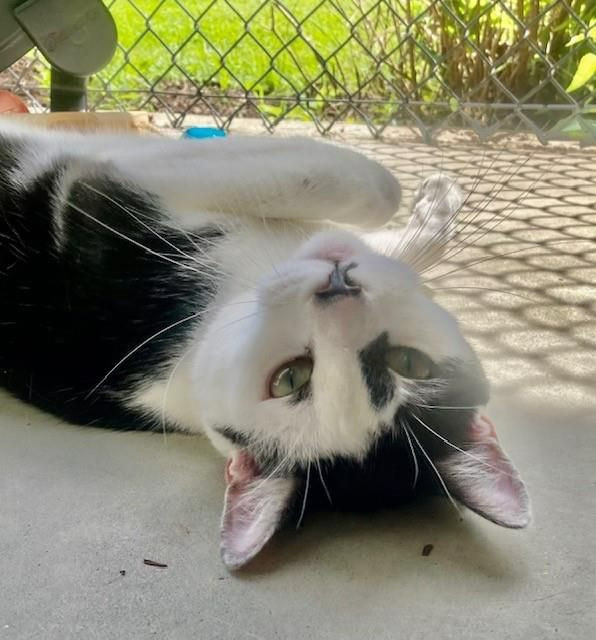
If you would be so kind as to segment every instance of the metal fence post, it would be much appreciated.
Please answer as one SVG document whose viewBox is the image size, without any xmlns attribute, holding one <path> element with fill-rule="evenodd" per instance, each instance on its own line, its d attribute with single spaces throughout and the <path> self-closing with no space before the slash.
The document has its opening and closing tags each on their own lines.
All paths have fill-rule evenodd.
<svg viewBox="0 0 596 640">
<path fill-rule="evenodd" d="M 75 76 L 64 72 L 52 66 L 51 71 L 50 104 L 50 108 L 52 112 L 61 111 L 81 111 L 87 109 L 86 81 L 86 77 Z"/>
</svg>

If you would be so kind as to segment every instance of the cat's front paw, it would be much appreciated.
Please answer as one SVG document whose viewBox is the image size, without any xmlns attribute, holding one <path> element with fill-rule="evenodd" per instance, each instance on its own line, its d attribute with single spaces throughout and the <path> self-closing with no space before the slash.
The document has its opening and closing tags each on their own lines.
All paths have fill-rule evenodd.
<svg viewBox="0 0 596 640">
<path fill-rule="evenodd" d="M 411 224 L 418 226 L 419 234 L 424 235 L 430 234 L 443 242 L 454 236 L 457 215 L 463 204 L 463 196 L 460 188 L 454 179 L 441 173 L 436 173 L 423 180 L 414 195 L 412 203 L 412 217 Z"/>
<path fill-rule="evenodd" d="M 401 240 L 398 251 L 401 259 L 417 270 L 421 272 L 431 267 L 439 262 L 445 253 L 445 249 L 455 233 L 457 215 L 463 204 L 463 196 L 461 190 L 455 180 L 439 173 L 430 176 L 422 182 L 415 193 L 412 203 L 411 217 Z"/>
</svg>

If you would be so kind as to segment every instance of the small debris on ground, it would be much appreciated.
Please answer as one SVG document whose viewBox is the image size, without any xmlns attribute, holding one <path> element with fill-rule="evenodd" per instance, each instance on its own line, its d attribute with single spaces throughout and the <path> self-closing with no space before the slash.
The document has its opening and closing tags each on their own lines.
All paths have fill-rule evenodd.
<svg viewBox="0 0 596 640">
<path fill-rule="evenodd" d="M 162 568 L 167 568 L 168 566 L 169 565 L 149 559 L 144 558 L 143 562 L 144 564 L 150 566 Z"/>
<path fill-rule="evenodd" d="M 434 548 L 434 544 L 427 544 L 423 546 L 422 553 L 421 555 L 425 557 L 429 556 L 432 552 Z"/>
<path fill-rule="evenodd" d="M 120 572 L 119 572 L 121 576 L 125 576 L 126 574 L 126 570 L 120 570 Z"/>
</svg>

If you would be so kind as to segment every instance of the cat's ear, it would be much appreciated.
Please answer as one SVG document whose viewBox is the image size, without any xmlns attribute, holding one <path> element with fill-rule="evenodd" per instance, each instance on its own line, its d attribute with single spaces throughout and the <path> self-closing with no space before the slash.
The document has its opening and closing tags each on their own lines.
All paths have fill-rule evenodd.
<svg viewBox="0 0 596 640">
<path fill-rule="evenodd" d="M 262 549 L 278 528 L 289 505 L 296 488 L 296 479 L 291 477 L 272 477 L 262 476 L 252 456 L 244 450 L 236 451 L 228 460 L 226 467 L 226 479 L 227 487 L 225 496 L 221 527 L 221 554 L 224 564 L 231 569 L 238 569 L 249 561 Z"/>
<path fill-rule="evenodd" d="M 526 488 L 517 470 L 499 444 L 493 424 L 485 416 L 477 415 L 470 425 L 468 434 L 469 444 L 464 453 L 459 452 L 452 454 L 438 465 L 440 471 L 450 491 L 458 500 L 477 513 L 497 524 L 511 528 L 523 528 L 529 524 L 531 517 L 530 503 Z"/>
</svg>

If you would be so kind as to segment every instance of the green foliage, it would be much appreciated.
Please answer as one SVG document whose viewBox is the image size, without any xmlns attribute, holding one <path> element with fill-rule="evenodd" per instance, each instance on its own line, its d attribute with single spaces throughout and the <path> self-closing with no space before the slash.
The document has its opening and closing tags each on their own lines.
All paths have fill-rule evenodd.
<svg viewBox="0 0 596 640">
<path fill-rule="evenodd" d="M 596 53 L 588 52 L 581 57 L 572 80 L 567 89 L 568 92 L 573 92 L 587 85 L 596 77 Z M 592 18 L 585 33 L 580 33 L 572 37 L 566 46 L 574 46 L 588 41 L 592 43 L 596 43 L 596 18 Z"/>
<path fill-rule="evenodd" d="M 182 109 L 193 101 L 198 85 L 205 100 L 243 96 L 272 118 L 290 116 L 305 118 L 327 114 L 356 119 L 363 113 L 372 118 L 387 118 L 397 113 L 405 102 L 410 114 L 426 117 L 426 103 L 437 103 L 444 114 L 464 112 L 475 118 L 489 117 L 481 105 L 517 100 L 539 104 L 566 101 L 560 87 L 576 92 L 576 99 L 588 99 L 591 94 L 585 74 L 594 70 L 591 38 L 596 27 L 596 3 L 592 0 L 443 0 L 439 2 L 415 0 L 227 0 L 104 0 L 116 20 L 121 48 L 106 69 L 89 83 L 92 90 L 107 86 L 126 107 L 147 106 L 147 93 L 174 92 L 188 101 L 177 105 Z M 357 112 L 344 105 L 346 97 L 361 111 Z M 557 65 L 552 82 L 551 63 Z"/>
<path fill-rule="evenodd" d="M 566 89 L 570 92 L 575 91 L 588 84 L 596 75 L 596 54 L 590 53 L 586 53 L 580 60 L 574 76 L 570 84 Z"/>
</svg>

